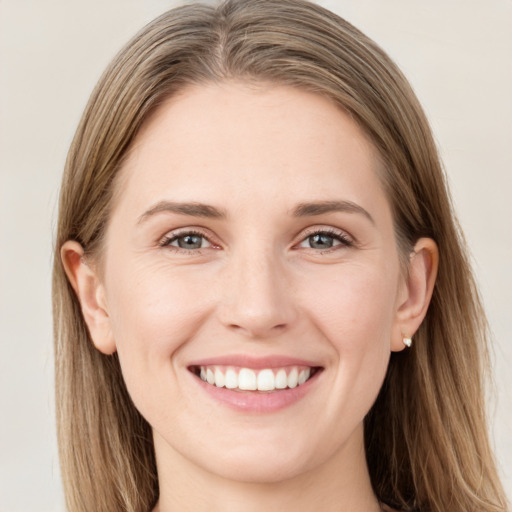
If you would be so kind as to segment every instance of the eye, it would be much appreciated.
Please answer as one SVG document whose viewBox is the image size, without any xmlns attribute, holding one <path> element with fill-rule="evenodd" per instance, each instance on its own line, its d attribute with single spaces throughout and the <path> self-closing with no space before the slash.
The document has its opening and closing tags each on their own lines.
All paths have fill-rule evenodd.
<svg viewBox="0 0 512 512">
<path fill-rule="evenodd" d="M 202 233 L 196 232 L 182 232 L 182 233 L 166 235 L 160 243 L 160 246 L 165 247 L 171 247 L 184 250 L 197 250 L 213 246 Z"/>
<path fill-rule="evenodd" d="M 352 241 L 344 232 L 333 230 L 318 230 L 308 235 L 299 245 L 299 247 L 324 251 L 335 248 L 337 246 L 344 246 L 349 247 L 353 245 Z"/>
</svg>

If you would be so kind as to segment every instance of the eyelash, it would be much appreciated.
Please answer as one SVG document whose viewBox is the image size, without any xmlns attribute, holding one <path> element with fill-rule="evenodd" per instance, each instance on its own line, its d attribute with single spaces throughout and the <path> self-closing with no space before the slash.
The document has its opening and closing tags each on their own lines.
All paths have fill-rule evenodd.
<svg viewBox="0 0 512 512">
<path fill-rule="evenodd" d="M 322 229 L 312 229 L 311 231 L 307 231 L 299 243 L 302 243 L 308 239 L 316 235 L 326 235 L 341 243 L 339 245 L 328 248 L 329 249 L 317 250 L 310 248 L 310 249 L 322 254 L 329 253 L 336 250 L 341 247 L 349 248 L 354 246 L 354 241 L 345 232 L 331 228 L 326 228 Z"/>
<path fill-rule="evenodd" d="M 198 230 L 188 229 L 184 231 L 171 233 L 170 235 L 165 235 L 158 243 L 159 247 L 163 247 L 171 250 L 175 252 L 184 253 L 182 252 L 188 253 L 201 254 L 201 248 L 197 249 L 188 249 L 172 246 L 171 243 L 182 237 L 189 235 L 196 236 L 203 238 L 209 242 L 211 246 L 217 246 L 204 233 Z"/>
<path fill-rule="evenodd" d="M 338 247 L 350 247 L 354 246 L 354 241 L 344 232 L 331 228 L 326 228 L 324 229 L 312 229 L 311 231 L 307 231 L 296 246 L 304 242 L 308 239 L 316 235 L 326 235 L 341 243 L 340 244 L 326 249 L 321 249 L 317 250 L 309 247 L 309 249 L 321 254 L 331 252 L 337 250 Z M 171 244 L 181 237 L 189 235 L 193 236 L 197 236 L 207 240 L 211 247 L 218 247 L 218 245 L 212 242 L 206 234 L 198 230 L 189 229 L 185 231 L 171 233 L 170 235 L 166 235 L 159 241 L 158 246 L 166 248 L 178 253 L 186 253 L 201 254 L 202 250 L 201 248 L 195 249 L 187 249 L 174 246 Z"/>
</svg>

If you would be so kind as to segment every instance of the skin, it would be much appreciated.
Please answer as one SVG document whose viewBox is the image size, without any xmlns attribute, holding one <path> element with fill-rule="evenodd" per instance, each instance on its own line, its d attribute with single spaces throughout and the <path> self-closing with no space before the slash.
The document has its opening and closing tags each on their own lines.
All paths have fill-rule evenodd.
<svg viewBox="0 0 512 512">
<path fill-rule="evenodd" d="M 126 384 L 136 406 L 153 428 L 161 495 L 155 511 L 187 510 L 204 511 L 314 510 L 355 512 L 381 510 L 370 485 L 364 453 L 363 420 L 381 388 L 391 352 L 405 349 L 401 338 L 413 335 L 426 313 L 437 270 L 437 251 L 433 240 L 420 239 L 410 256 L 407 277 L 400 267 L 390 207 L 378 176 L 384 172 L 372 145 L 354 122 L 325 98 L 285 86 L 232 84 L 191 86 L 162 105 L 138 134 L 116 185 L 116 198 L 100 263 L 82 259 L 83 249 L 75 242 L 66 242 L 61 253 L 69 277 L 81 301 L 83 312 L 96 347 L 105 354 L 118 353 Z M 273 413 L 244 413 L 217 403 L 197 385 L 187 366 L 194 360 L 236 353 L 257 356 L 280 354 L 314 361 L 324 369 L 301 401 Z M 162 210 L 161 201 L 203 203 L 221 210 L 225 217 L 214 218 Z M 299 216 L 292 214 L 300 203 L 345 201 L 360 208 Z M 191 231 L 202 234 L 200 249 L 181 249 L 177 237 Z M 313 232 L 325 232 L 325 247 L 314 245 Z"/>
</svg>

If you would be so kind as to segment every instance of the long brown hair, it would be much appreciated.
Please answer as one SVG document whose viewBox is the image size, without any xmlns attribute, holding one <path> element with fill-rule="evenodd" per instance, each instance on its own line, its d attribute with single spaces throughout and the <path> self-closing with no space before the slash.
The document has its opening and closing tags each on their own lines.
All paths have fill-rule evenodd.
<svg viewBox="0 0 512 512">
<path fill-rule="evenodd" d="M 384 186 L 393 211 L 397 242 L 404 256 L 419 237 L 433 237 L 439 248 L 440 266 L 430 308 L 410 350 L 393 354 L 382 390 L 365 421 L 365 439 L 368 464 L 374 490 L 379 500 L 401 510 L 439 512 L 503 512 L 507 507 L 488 442 L 483 382 L 487 366 L 487 326 L 459 227 L 454 216 L 439 158 L 427 120 L 410 86 L 396 66 L 376 44 L 344 20 L 323 8 L 303 0 L 228 0 L 216 7 L 194 4 L 169 11 L 145 27 L 114 59 L 91 96 L 69 151 L 61 190 L 53 278 L 58 430 L 61 461 L 67 505 L 71 512 L 111 511 L 148 512 L 159 496 L 151 429 L 132 404 L 123 381 L 117 357 L 102 355 L 92 344 L 75 295 L 67 279 L 58 253 L 65 240 L 77 240 L 92 257 L 100 252 L 113 194 L 113 181 L 140 126 L 162 102 L 188 84 L 215 82 L 231 79 L 280 83 L 329 97 L 361 126 L 377 149 L 385 165 Z"/>
</svg>

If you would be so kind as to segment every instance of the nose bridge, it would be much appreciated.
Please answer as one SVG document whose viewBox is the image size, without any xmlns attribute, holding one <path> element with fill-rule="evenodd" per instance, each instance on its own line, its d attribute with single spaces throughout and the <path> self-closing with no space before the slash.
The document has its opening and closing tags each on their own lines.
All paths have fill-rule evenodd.
<svg viewBox="0 0 512 512">
<path fill-rule="evenodd" d="M 226 326 L 243 331 L 247 335 L 260 338 L 271 336 L 287 327 L 295 320 L 295 309 L 293 303 L 293 297 L 282 260 L 268 244 L 257 244 L 249 243 L 242 247 L 237 248 L 230 257 L 229 269 L 222 296 L 221 312 L 222 321 Z"/>
</svg>

